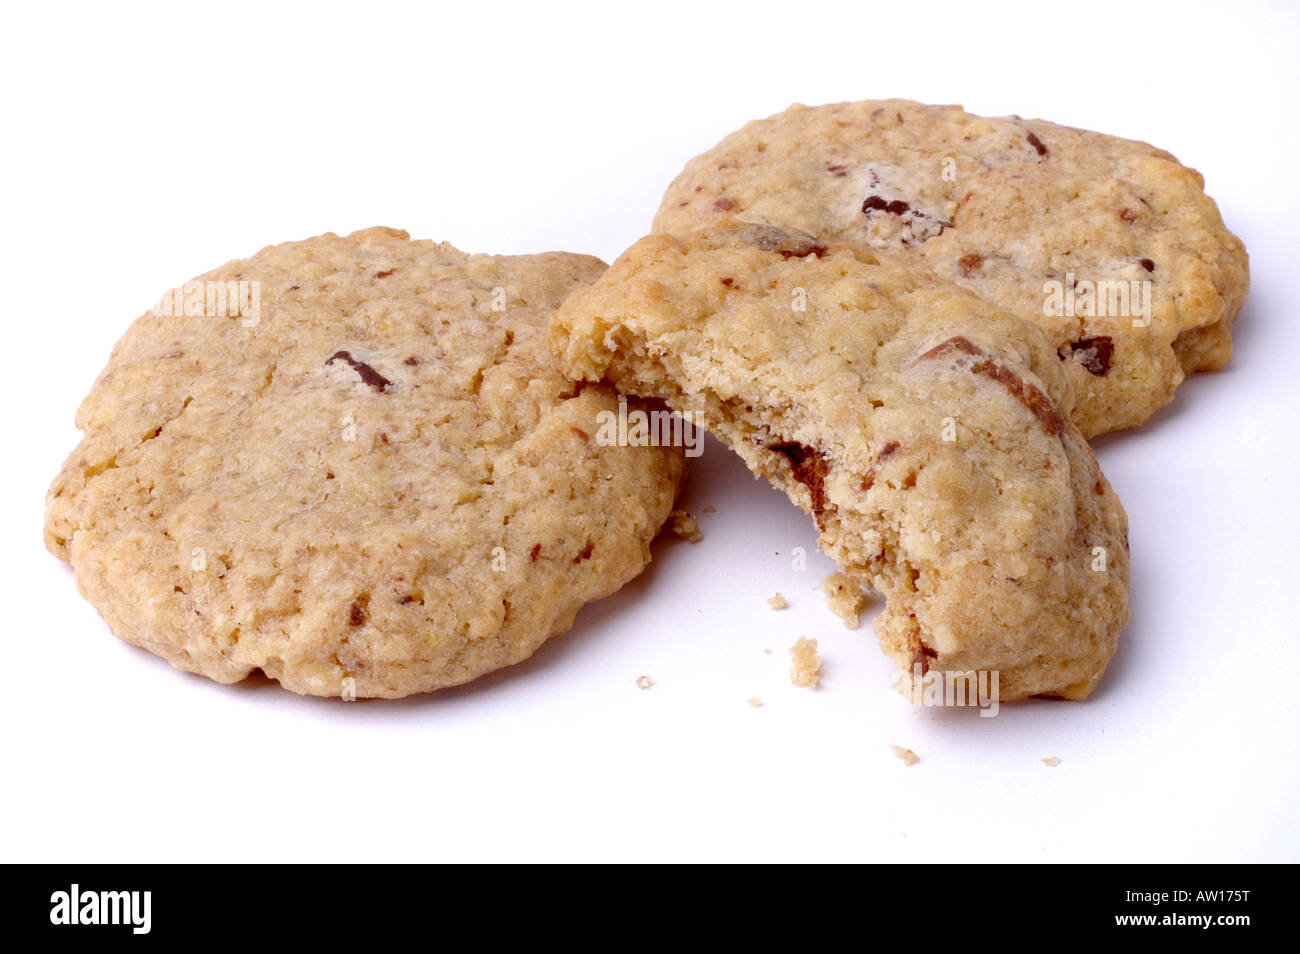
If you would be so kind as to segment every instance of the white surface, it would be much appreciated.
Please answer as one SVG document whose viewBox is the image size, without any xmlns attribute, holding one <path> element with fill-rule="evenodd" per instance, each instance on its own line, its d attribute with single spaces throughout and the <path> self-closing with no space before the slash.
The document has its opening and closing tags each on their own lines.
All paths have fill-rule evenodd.
<svg viewBox="0 0 1300 954">
<path fill-rule="evenodd" d="M 960 3 L 738 6 L 600 5 L 598 16 L 537 3 L 512 12 L 477 3 L 438 12 L 370 2 L 276 12 L 264 4 L 213 4 L 206 13 L 99 5 L 73 12 L 30 3 L 8 11 L 1 65 L 5 275 L 4 668 L 0 857 L 4 860 L 499 859 L 1298 860 L 1295 619 L 1299 405 L 1295 313 L 1299 14 L 1295 5 L 1028 4 L 1018 10 Z M 788 105 L 893 95 L 1046 119 L 1152 141 L 1196 167 L 1251 254 L 1254 283 L 1228 371 L 1192 380 L 1150 427 L 1097 442 L 1099 457 L 1132 516 L 1134 618 L 1101 689 L 1085 704 L 1040 701 L 1003 707 L 998 718 L 911 708 L 895 695 L 869 627 L 847 632 L 813 589 L 830 566 L 815 552 L 811 522 L 715 444 L 709 444 L 687 498 L 706 535 L 699 545 L 661 541 L 652 570 L 526 664 L 464 689 L 397 703 L 353 704 L 301 699 L 268 684 L 228 689 L 185 674 L 115 640 L 40 543 L 43 491 L 77 438 L 72 415 L 121 332 L 167 287 L 274 242 L 386 223 L 472 251 L 528 252 L 559 248 L 614 257 L 645 230 L 663 188 L 687 159 L 745 121 Z M 800 634 L 821 640 L 826 679 L 815 693 L 789 684 L 787 649 Z M 887 744 L 911 746 L 922 762 L 906 769 Z M 808 570 L 791 571 L 793 547 L 810 550 Z M 778 589 L 793 605 L 777 614 L 764 601 Z"/>
</svg>

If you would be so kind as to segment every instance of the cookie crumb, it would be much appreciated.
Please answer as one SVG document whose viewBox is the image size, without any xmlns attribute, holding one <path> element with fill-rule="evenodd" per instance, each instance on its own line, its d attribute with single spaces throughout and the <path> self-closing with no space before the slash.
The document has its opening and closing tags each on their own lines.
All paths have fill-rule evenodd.
<svg viewBox="0 0 1300 954">
<path fill-rule="evenodd" d="M 702 534 L 699 529 L 698 522 L 687 512 L 683 510 L 673 510 L 670 516 L 671 530 L 675 535 L 692 543 L 699 542 L 702 538 Z"/>
<path fill-rule="evenodd" d="M 766 654 L 771 655 L 773 651 L 769 648 L 765 648 L 763 651 L 765 655 Z"/>
<path fill-rule="evenodd" d="M 716 508 L 712 505 L 707 505 L 703 508 L 702 512 L 706 514 L 716 513 Z"/>
<path fill-rule="evenodd" d="M 1049 767 L 1054 767 L 1060 764 L 1060 758 L 1052 756 L 1054 757 L 1048 757 L 1041 760 L 1043 764 Z"/>
<path fill-rule="evenodd" d="M 652 678 L 644 675 L 638 677 L 636 680 L 636 684 L 639 689 L 645 690 L 650 688 L 654 684 Z"/>
<path fill-rule="evenodd" d="M 779 591 L 766 601 L 773 610 L 783 610 L 787 608 L 789 604 L 784 596 Z"/>
<path fill-rule="evenodd" d="M 837 571 L 829 574 L 817 588 L 826 595 L 828 608 L 843 621 L 847 629 L 857 629 L 860 623 L 860 614 L 867 601 L 862 591 L 846 574 Z"/>
<path fill-rule="evenodd" d="M 759 707 L 763 705 L 762 699 L 756 697 L 752 697 L 747 700 L 747 704 L 751 707 Z"/>
<path fill-rule="evenodd" d="M 890 743 L 889 748 L 907 767 L 916 764 L 920 759 L 911 749 Z"/>
<path fill-rule="evenodd" d="M 815 688 L 819 685 L 821 661 L 817 653 L 817 640 L 800 637 L 791 648 L 792 663 L 790 673 L 792 683 L 797 686 L 807 688 Z"/>
</svg>

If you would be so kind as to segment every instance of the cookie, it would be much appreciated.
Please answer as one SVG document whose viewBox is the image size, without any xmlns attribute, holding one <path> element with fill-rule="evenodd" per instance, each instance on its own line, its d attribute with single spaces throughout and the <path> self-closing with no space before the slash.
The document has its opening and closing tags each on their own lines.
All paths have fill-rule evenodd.
<svg viewBox="0 0 1300 954">
<path fill-rule="evenodd" d="M 1080 700 L 1095 688 L 1128 618 L 1127 518 L 1081 433 L 1068 417 L 1072 399 L 1068 370 L 1040 329 L 928 271 L 879 260 L 861 246 L 827 246 L 809 236 L 764 226 L 738 224 L 681 236 L 653 235 L 638 242 L 590 287 L 576 293 L 557 311 L 549 334 L 569 373 L 589 381 L 607 381 L 628 394 L 659 397 L 676 410 L 688 412 L 817 520 L 820 544 L 855 584 L 879 590 L 887 604 L 874 623 L 882 646 L 906 673 L 997 671 L 1003 701 L 1044 693 Z"/>
<path fill-rule="evenodd" d="M 1151 145 L 1035 120 L 977 117 L 954 106 L 926 106 L 902 99 L 802 107 L 750 123 L 689 163 L 668 189 L 654 222 L 655 232 L 682 233 L 729 218 L 802 230 L 825 242 L 850 242 L 921 265 L 1044 329 L 1075 389 L 1073 420 L 1087 437 L 1140 424 L 1170 400 L 1186 373 L 1222 368 L 1232 353 L 1230 330 L 1248 290 L 1248 259 L 1241 241 L 1226 229 L 1200 174 Z"/>
<path fill-rule="evenodd" d="M 84 438 L 54 480 L 47 497 L 46 544 L 74 567 L 78 587 L 119 637 L 189 671 L 231 684 L 258 670 L 295 692 L 323 696 L 398 697 L 460 684 L 526 658 L 550 637 L 568 629 L 581 606 L 611 593 L 639 573 L 650 559 L 649 544 L 670 512 L 684 464 L 680 448 L 602 446 L 594 436 L 602 414 L 617 412 L 617 396 L 609 388 L 571 383 L 546 346 L 545 323 L 568 294 L 596 279 L 605 265 L 592 257 L 561 253 L 500 257 L 468 254 L 394 230 L 378 228 L 274 246 L 204 275 L 137 320 L 122 338 L 76 417 Z"/>
</svg>

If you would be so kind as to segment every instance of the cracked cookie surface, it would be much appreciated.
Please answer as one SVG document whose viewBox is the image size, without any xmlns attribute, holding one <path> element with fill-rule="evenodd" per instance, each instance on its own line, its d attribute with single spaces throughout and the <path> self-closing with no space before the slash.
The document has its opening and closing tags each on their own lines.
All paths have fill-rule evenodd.
<svg viewBox="0 0 1300 954">
<path fill-rule="evenodd" d="M 592 257 L 561 253 L 493 258 L 379 228 L 274 246 L 200 277 L 200 281 L 260 281 L 259 319 L 144 314 L 126 332 L 77 415 L 84 438 L 56 477 L 47 496 L 46 544 L 74 567 L 78 587 L 119 637 L 187 670 L 229 684 L 259 669 L 294 692 L 327 696 L 394 697 L 455 685 L 526 658 L 549 637 L 568 629 L 581 605 L 614 592 L 650 560 L 649 544 L 670 512 L 684 462 L 679 448 L 599 446 L 595 438 L 599 413 L 618 407 L 612 389 L 572 384 L 545 345 L 546 321 L 569 293 L 595 280 L 605 265 Z"/>
<path fill-rule="evenodd" d="M 1087 437 L 1140 424 L 1170 400 L 1186 373 L 1223 367 L 1232 353 L 1230 330 L 1248 291 L 1248 261 L 1243 245 L 1225 226 L 1198 173 L 1151 145 L 1035 120 L 977 117 L 954 106 L 928 106 L 901 99 L 792 108 L 742 128 L 690 162 L 667 190 L 653 225 L 656 232 L 683 233 L 729 218 L 801 230 L 824 242 L 849 242 L 926 267 L 1044 329 L 1072 380 L 1077 398 L 1072 418 Z"/>
<path fill-rule="evenodd" d="M 680 236 L 652 235 L 635 244 L 594 285 L 574 294 L 555 315 L 549 337 L 573 376 L 609 382 L 628 394 L 658 397 L 678 411 L 687 411 L 817 520 L 821 546 L 855 582 L 876 588 L 887 602 L 874 624 L 883 648 L 903 670 L 998 670 L 1005 701 L 1043 693 L 1083 699 L 1099 681 L 1128 617 L 1127 518 L 1081 434 L 1069 420 L 1072 385 L 1043 332 L 925 270 L 881 262 L 860 246 L 833 245 L 767 226 L 738 224 Z"/>
</svg>

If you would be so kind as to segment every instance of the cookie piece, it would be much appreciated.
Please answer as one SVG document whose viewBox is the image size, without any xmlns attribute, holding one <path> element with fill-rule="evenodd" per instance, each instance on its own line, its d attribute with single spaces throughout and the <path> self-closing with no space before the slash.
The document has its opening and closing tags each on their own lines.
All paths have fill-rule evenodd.
<svg viewBox="0 0 1300 954">
<path fill-rule="evenodd" d="M 977 117 L 954 106 L 927 106 L 902 99 L 802 107 L 750 123 L 689 163 L 668 189 L 654 222 L 655 232 L 683 233 L 729 218 L 802 230 L 825 242 L 852 242 L 920 264 L 1043 328 L 1073 383 L 1077 401 L 1071 418 L 1087 436 L 1138 425 L 1168 402 L 1187 372 L 1220 369 L 1232 354 L 1230 330 L 1248 291 L 1248 259 L 1241 241 L 1226 229 L 1200 174 L 1150 145 L 1036 120 Z"/>
<path fill-rule="evenodd" d="M 201 307 L 210 282 L 257 282 L 260 315 L 144 314 L 128 329 L 77 415 L 85 436 L 49 489 L 46 522 L 47 548 L 73 565 L 79 589 L 120 637 L 188 671 L 230 684 L 259 669 L 294 692 L 324 696 L 395 697 L 452 686 L 525 659 L 549 637 L 569 629 L 579 608 L 618 589 L 650 561 L 649 544 L 670 512 L 683 465 L 680 448 L 601 446 L 594 437 L 602 412 L 617 412 L 614 391 L 567 380 L 545 343 L 545 322 L 568 294 L 594 280 L 606 266 L 592 257 L 560 253 L 498 257 L 468 254 L 388 228 L 276 245 L 187 283 Z"/>
<path fill-rule="evenodd" d="M 1004 701 L 1043 693 L 1083 699 L 1096 686 L 1128 617 L 1126 516 L 1080 432 L 1065 415 L 1071 405 L 1068 373 L 1040 330 L 925 270 L 881 263 L 860 246 L 823 246 L 810 237 L 765 226 L 741 225 L 680 236 L 654 235 L 637 242 L 594 285 L 571 296 L 552 321 L 551 338 L 571 374 L 697 413 L 700 422 L 817 519 L 821 546 L 857 584 L 874 586 L 887 600 L 874 625 L 885 650 L 906 672 L 998 670 Z"/>
</svg>

